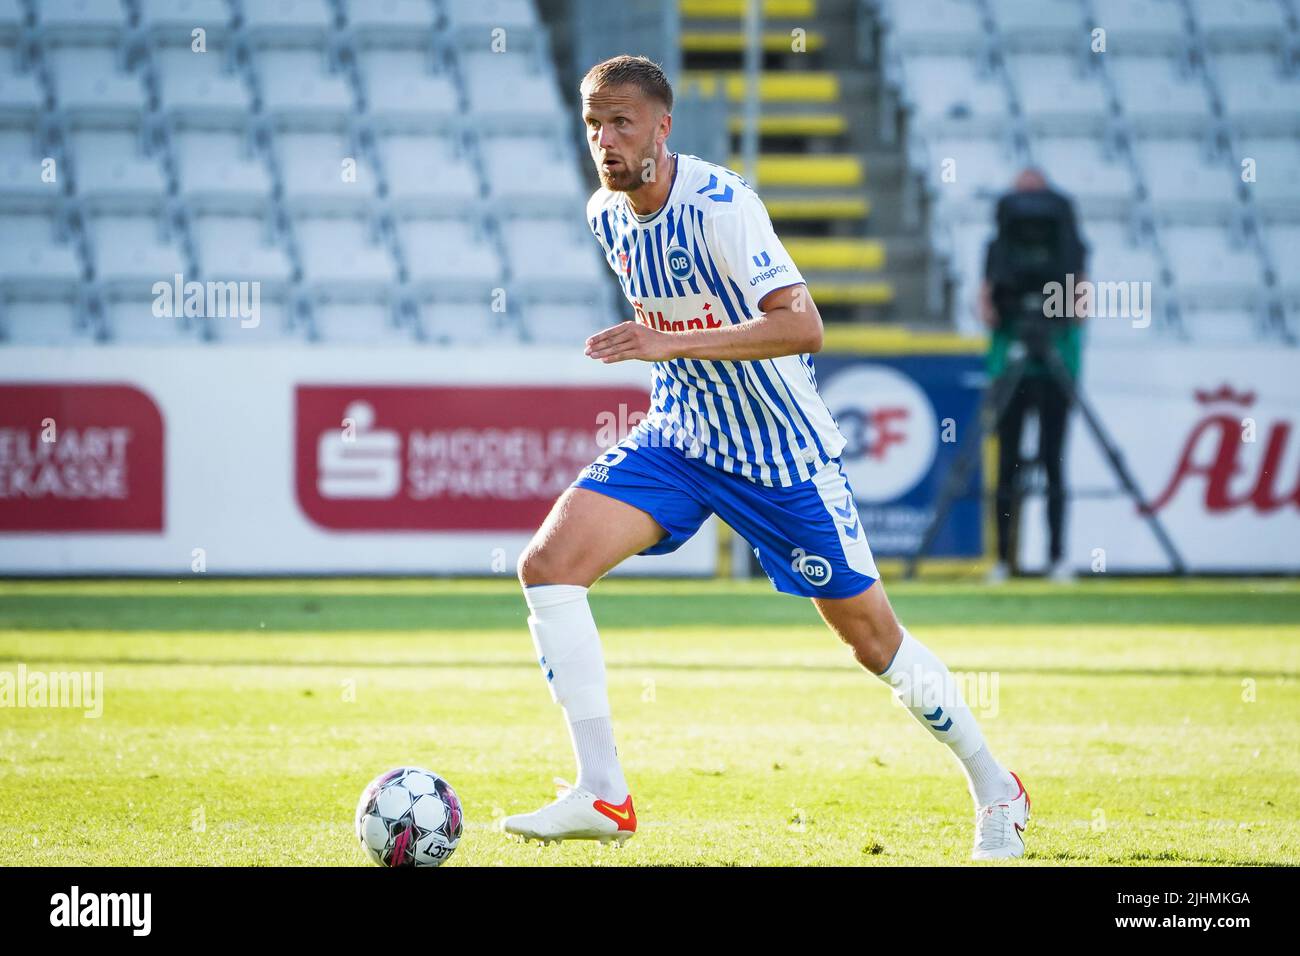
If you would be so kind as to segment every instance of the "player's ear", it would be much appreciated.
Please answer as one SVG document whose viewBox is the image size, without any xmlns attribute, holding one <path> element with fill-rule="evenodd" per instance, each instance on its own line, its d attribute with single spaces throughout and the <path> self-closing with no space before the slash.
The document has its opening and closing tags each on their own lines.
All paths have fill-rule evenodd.
<svg viewBox="0 0 1300 956">
<path fill-rule="evenodd" d="M 661 116 L 659 125 L 660 129 L 660 134 L 659 141 L 661 144 L 666 142 L 671 132 L 672 124 L 672 117 L 671 113 L 666 112 Z"/>
</svg>

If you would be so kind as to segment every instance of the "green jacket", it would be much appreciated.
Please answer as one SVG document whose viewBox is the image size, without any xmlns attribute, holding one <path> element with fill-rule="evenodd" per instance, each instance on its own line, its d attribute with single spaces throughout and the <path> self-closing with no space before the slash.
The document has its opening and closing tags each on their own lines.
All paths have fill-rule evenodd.
<svg viewBox="0 0 1300 956">
<path fill-rule="evenodd" d="M 1054 346 L 1061 357 L 1072 378 L 1077 380 L 1079 375 L 1083 334 L 1081 322 L 1067 320 L 1062 322 L 1062 327 L 1054 336 Z M 1015 337 L 1010 330 L 1000 327 L 993 331 L 986 359 L 987 374 L 992 378 L 1000 377 L 1006 369 L 1008 362 L 1008 351 Z M 1047 370 L 1042 362 L 1031 360 L 1026 369 L 1026 375 L 1047 375 Z"/>
</svg>

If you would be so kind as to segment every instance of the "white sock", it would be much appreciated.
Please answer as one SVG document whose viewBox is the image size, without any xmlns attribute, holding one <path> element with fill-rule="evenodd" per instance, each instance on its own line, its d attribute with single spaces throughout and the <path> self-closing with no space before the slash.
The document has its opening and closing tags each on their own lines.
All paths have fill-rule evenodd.
<svg viewBox="0 0 1300 956">
<path fill-rule="evenodd" d="M 528 622 L 540 663 L 554 701 L 562 706 L 569 727 L 579 771 L 577 785 L 612 803 L 622 803 L 629 793 L 615 749 L 600 638 L 587 599 L 587 588 L 574 585 L 543 585 L 525 587 L 524 594 L 531 612 Z"/>
<path fill-rule="evenodd" d="M 610 717 L 594 717 L 581 720 L 569 720 L 569 727 L 578 764 L 578 786 L 590 791 L 602 799 L 617 806 L 625 801 L 629 792 L 617 755 Z"/>
<path fill-rule="evenodd" d="M 947 745 L 960 762 L 967 777 L 968 787 L 977 806 L 982 806 L 1016 794 L 1018 788 L 1010 773 L 992 757 L 978 724 L 966 703 L 956 682 L 946 667 L 935 655 L 903 629 L 902 641 L 891 664 L 878 677 L 893 687 L 895 696 L 936 739 Z"/>
</svg>

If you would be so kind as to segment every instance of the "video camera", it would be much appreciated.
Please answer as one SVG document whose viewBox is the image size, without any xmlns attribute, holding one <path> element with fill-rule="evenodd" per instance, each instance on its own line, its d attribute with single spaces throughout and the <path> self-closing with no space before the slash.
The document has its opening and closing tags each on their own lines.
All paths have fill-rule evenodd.
<svg viewBox="0 0 1300 956">
<path fill-rule="evenodd" d="M 1072 207 L 1065 197 L 1053 191 L 1045 189 L 1009 193 L 999 200 L 996 210 L 997 234 L 987 250 L 986 275 L 992 286 L 993 302 L 1000 326 L 1012 328 L 1023 337 L 1053 320 L 1043 310 L 1044 286 L 1051 282 L 1065 284 L 1067 273 L 1081 274 L 1084 268 L 1085 248 L 1078 232 Z"/>
</svg>

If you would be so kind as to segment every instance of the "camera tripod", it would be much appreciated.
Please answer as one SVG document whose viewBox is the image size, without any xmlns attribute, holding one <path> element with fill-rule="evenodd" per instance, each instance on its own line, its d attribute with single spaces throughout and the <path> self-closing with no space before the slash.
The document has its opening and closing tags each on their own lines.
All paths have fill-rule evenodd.
<svg viewBox="0 0 1300 956">
<path fill-rule="evenodd" d="M 1116 444 L 1105 429 L 1099 417 L 1076 384 L 1050 340 L 1052 321 L 1036 318 L 1023 323 L 1021 336 L 1012 346 L 1012 361 L 981 398 L 974 429 L 968 430 L 955 461 L 940 490 L 933 516 L 916 551 L 907 560 L 904 578 L 914 578 L 920 561 L 927 556 L 947 518 L 953 504 L 967 486 L 971 469 L 978 459 L 986 437 L 997 426 L 1025 375 L 1031 361 L 1036 360 L 1043 364 L 1054 381 L 1080 410 L 1088 427 L 1101 449 L 1110 469 L 1147 523 L 1167 558 L 1174 573 L 1181 575 L 1187 572 L 1182 557 L 1155 514 L 1146 503 Z"/>
</svg>

